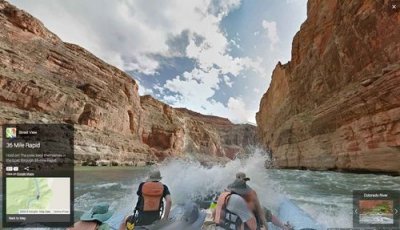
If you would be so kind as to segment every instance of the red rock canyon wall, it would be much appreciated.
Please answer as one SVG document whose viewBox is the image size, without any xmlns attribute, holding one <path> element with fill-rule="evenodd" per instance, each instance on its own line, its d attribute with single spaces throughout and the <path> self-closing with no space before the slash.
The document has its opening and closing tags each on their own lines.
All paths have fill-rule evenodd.
<svg viewBox="0 0 400 230">
<path fill-rule="evenodd" d="M 170 156 L 180 156 L 190 153 L 196 153 L 201 156 L 225 159 L 232 158 L 235 154 L 242 153 L 249 143 L 254 143 L 255 127 L 246 125 L 236 125 L 223 118 L 202 115 L 183 109 L 175 109 L 148 96 L 140 97 L 138 93 L 138 84 L 127 74 L 99 59 L 89 52 L 79 46 L 62 42 L 57 36 L 46 29 L 42 23 L 25 12 L 4 1 L 0 1 L 0 123 L 57 123 L 62 122 L 74 124 L 76 129 L 75 142 L 75 156 L 77 163 L 90 164 L 117 165 L 121 164 L 140 165 L 161 160 Z M 235 134 L 231 134 L 225 130 L 240 130 Z"/>
<path fill-rule="evenodd" d="M 400 173 L 400 12 L 391 11 L 389 1 L 359 0 L 348 1 L 344 0 L 310 0 L 308 4 L 307 19 L 293 39 L 291 61 L 284 65 L 278 63 L 272 75 L 271 85 L 262 98 L 257 116 L 258 134 L 263 145 L 271 150 L 278 166 L 286 168 L 298 168 L 385 172 Z"/>
</svg>

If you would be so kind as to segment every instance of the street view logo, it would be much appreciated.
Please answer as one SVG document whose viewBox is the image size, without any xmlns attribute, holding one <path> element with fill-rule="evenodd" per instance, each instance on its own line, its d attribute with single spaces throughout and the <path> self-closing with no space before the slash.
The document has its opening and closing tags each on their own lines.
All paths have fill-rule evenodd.
<svg viewBox="0 0 400 230">
<path fill-rule="evenodd" d="M 17 128 L 13 127 L 8 127 L 10 128 L 6 128 L 6 139 L 12 139 L 17 137 Z"/>
</svg>

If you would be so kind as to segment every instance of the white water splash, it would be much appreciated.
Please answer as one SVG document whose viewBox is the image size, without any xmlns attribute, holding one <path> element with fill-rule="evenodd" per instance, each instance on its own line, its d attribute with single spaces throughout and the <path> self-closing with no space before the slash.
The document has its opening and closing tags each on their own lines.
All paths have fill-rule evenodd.
<svg viewBox="0 0 400 230">
<path fill-rule="evenodd" d="M 262 205 L 272 210 L 273 213 L 277 214 L 282 200 L 286 198 L 292 198 L 290 192 L 285 190 L 282 185 L 286 181 L 277 180 L 269 176 L 270 171 L 265 168 L 265 162 L 269 160 L 267 156 L 262 150 L 256 149 L 253 155 L 245 159 L 237 159 L 230 162 L 225 165 L 218 165 L 210 167 L 206 167 L 195 161 L 173 160 L 162 164 L 159 168 L 163 177 L 162 181 L 169 186 L 174 204 L 182 204 L 188 200 L 192 200 L 201 197 L 205 197 L 210 193 L 223 191 L 235 178 L 237 172 L 245 172 L 251 179 L 248 183 L 257 193 Z M 327 209 L 322 205 L 320 206 L 306 205 L 299 205 L 318 222 L 326 226 L 338 227 L 341 226 L 352 226 L 352 216 L 340 210 L 336 210 Z M 325 200 L 318 200 L 322 204 Z M 300 174 L 306 171 L 299 171 Z M 334 201 L 328 200 L 329 203 Z"/>
<path fill-rule="evenodd" d="M 266 154 L 260 150 L 256 149 L 253 155 L 245 159 L 236 159 L 224 165 L 217 165 L 210 167 L 206 167 L 195 161 L 179 160 L 172 160 L 162 164 L 159 168 L 163 177 L 162 182 L 168 185 L 171 191 L 171 195 L 174 203 L 181 204 L 188 200 L 207 196 L 212 193 L 223 191 L 228 185 L 234 181 L 236 173 L 240 171 L 246 173 L 251 179 L 248 184 L 258 192 L 260 199 L 265 206 L 273 206 L 278 204 L 281 197 L 275 189 L 278 188 L 277 184 L 269 180 L 265 167 L 265 162 L 268 160 Z"/>
<path fill-rule="evenodd" d="M 195 160 L 172 159 L 154 167 L 148 168 L 149 172 L 157 167 L 161 172 L 163 178 L 162 182 L 169 186 L 174 205 L 182 204 L 189 200 L 193 200 L 204 197 L 215 192 L 223 191 L 235 178 L 235 174 L 240 171 L 245 172 L 251 179 L 248 183 L 258 194 L 262 205 L 272 210 L 273 214 L 278 214 L 279 206 L 284 199 L 291 199 L 317 222 L 325 226 L 335 228 L 352 228 L 352 199 L 351 190 L 356 189 L 398 189 L 399 178 L 377 175 L 365 175 L 328 172 L 318 172 L 298 170 L 265 169 L 265 162 L 269 160 L 266 153 L 258 149 L 254 149 L 253 154 L 245 159 L 236 159 L 224 165 L 217 165 L 209 167 L 202 165 Z M 120 189 L 126 192 L 120 197 L 111 196 L 112 209 L 116 211 L 110 222 L 114 226 L 118 226 L 124 216 L 131 213 L 137 199 L 136 192 L 140 182 L 148 179 L 142 175 L 131 175 L 135 180 L 127 187 L 127 183 L 120 187 L 99 181 L 99 186 L 94 186 L 96 192 L 100 192 Z M 92 199 L 83 196 L 78 201 L 94 203 Z"/>
<path fill-rule="evenodd" d="M 146 179 L 145 175 L 156 167 L 159 168 L 163 177 L 162 182 L 168 185 L 170 189 L 174 205 L 181 204 L 188 200 L 206 196 L 214 192 L 223 191 L 235 178 L 235 174 L 239 171 L 245 172 L 251 179 L 248 184 L 256 190 L 263 205 L 271 209 L 273 213 L 278 214 L 278 208 L 282 200 L 288 198 L 292 200 L 319 223 L 331 228 L 352 228 L 352 199 L 351 190 L 356 189 L 376 189 L 399 190 L 400 178 L 381 175 L 365 174 L 352 174 L 329 172 L 319 172 L 296 170 L 265 169 L 265 162 L 269 160 L 265 152 L 255 149 L 253 154 L 245 159 L 236 159 L 224 165 L 217 165 L 210 167 L 204 166 L 196 161 L 173 159 L 165 162 L 160 165 L 145 169 L 140 173 L 134 169 L 126 169 L 117 168 L 103 171 L 99 170 L 99 179 L 93 180 L 93 174 L 86 175 L 81 173 L 82 177 L 88 177 L 90 182 L 76 184 L 75 190 L 83 193 L 75 198 L 75 209 L 80 212 L 88 210 L 96 203 L 102 201 L 109 202 L 115 214 L 108 222 L 114 227 L 118 227 L 125 215 L 131 214 L 137 199 L 136 192 L 140 182 Z M 123 180 L 128 176 L 129 180 Z"/>
</svg>

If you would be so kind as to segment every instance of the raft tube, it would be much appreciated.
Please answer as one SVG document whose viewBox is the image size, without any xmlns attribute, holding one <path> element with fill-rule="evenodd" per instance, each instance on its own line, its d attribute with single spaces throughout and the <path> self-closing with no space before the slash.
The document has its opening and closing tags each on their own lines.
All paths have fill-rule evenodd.
<svg viewBox="0 0 400 230">
<path fill-rule="evenodd" d="M 278 218 L 282 221 L 286 222 L 288 221 L 289 222 L 291 226 L 293 226 L 295 230 L 325 230 L 326 228 L 325 226 L 319 223 L 314 219 L 306 212 L 289 199 L 285 199 L 280 203 L 279 208 L 279 210 L 277 214 Z M 276 230 L 277 228 L 270 223 L 268 223 L 269 225 L 269 229 Z"/>
</svg>

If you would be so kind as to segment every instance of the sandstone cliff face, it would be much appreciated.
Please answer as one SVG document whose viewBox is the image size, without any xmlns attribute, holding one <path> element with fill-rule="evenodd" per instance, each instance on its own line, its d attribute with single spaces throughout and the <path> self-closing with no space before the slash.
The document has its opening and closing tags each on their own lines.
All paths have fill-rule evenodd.
<svg viewBox="0 0 400 230">
<path fill-rule="evenodd" d="M 260 109 L 257 114 L 258 134 L 263 144 L 271 150 L 278 166 L 292 168 L 328 169 L 400 173 L 400 17 L 400 13 L 390 10 L 389 1 L 357 0 L 349 1 L 333 0 L 329 1 L 311 0 L 308 3 L 308 17 L 294 38 L 292 46 L 292 61 L 283 65 L 278 63 L 273 73 L 271 85 L 260 102 Z"/>
<path fill-rule="evenodd" d="M 9 123 L 57 123 L 62 122 L 74 124 L 76 129 L 75 142 L 75 156 L 77 163 L 100 164 L 122 164 L 141 165 L 145 163 L 161 160 L 168 156 L 180 156 L 193 148 L 189 145 L 194 145 L 193 149 L 200 153 L 224 157 L 232 153 L 225 154 L 226 145 L 223 136 L 214 129 L 207 128 L 207 122 L 175 115 L 180 112 L 155 100 L 141 100 L 138 93 L 138 85 L 132 78 L 120 70 L 107 64 L 79 46 L 62 42 L 57 36 L 46 29 L 42 23 L 25 12 L 16 8 L 5 1 L 0 0 L 0 81 L 0 124 Z M 243 150 L 244 145 L 235 145 L 240 142 L 231 142 L 233 147 L 239 147 L 235 153 Z M 255 133 L 253 127 L 248 133 Z M 232 129 L 237 127 L 229 122 Z"/>
<path fill-rule="evenodd" d="M 149 96 L 141 96 L 141 103 L 143 111 L 143 116 L 147 118 L 142 122 L 142 140 L 160 157 L 174 156 L 184 154 L 193 154 L 202 161 L 206 158 L 215 159 L 222 157 L 228 159 L 233 159 L 237 154 L 241 154 L 245 152 L 245 147 L 251 145 L 255 145 L 255 127 L 251 125 L 246 125 L 234 124 L 225 118 L 204 115 L 182 108 L 175 109 Z"/>
</svg>

